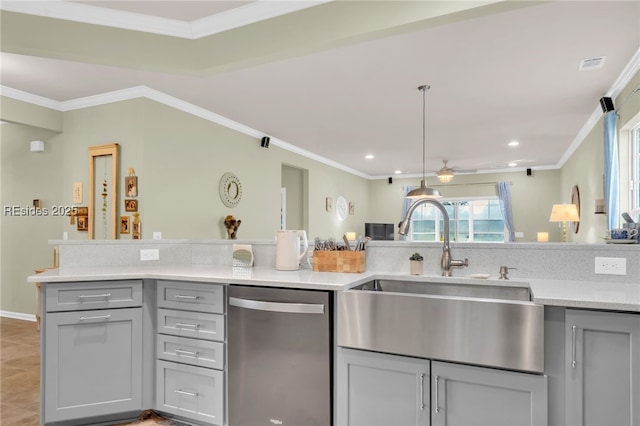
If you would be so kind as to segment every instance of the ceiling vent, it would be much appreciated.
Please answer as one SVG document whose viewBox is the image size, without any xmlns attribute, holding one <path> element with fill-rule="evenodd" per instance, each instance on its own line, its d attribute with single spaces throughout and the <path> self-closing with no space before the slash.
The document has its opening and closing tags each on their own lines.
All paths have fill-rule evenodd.
<svg viewBox="0 0 640 426">
<path fill-rule="evenodd" d="M 601 56 L 599 57 L 595 57 L 583 59 L 580 62 L 578 69 L 580 71 L 599 69 L 603 66 L 606 56 Z"/>
</svg>

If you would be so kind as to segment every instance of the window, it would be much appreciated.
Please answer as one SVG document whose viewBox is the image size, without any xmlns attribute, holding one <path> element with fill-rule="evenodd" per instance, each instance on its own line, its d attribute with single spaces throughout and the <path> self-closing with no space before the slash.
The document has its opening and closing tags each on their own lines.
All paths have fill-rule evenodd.
<svg viewBox="0 0 640 426">
<path fill-rule="evenodd" d="M 640 208 L 640 125 L 630 130 L 630 199 L 630 209 L 636 209 Z"/>
<path fill-rule="evenodd" d="M 498 197 L 467 199 L 444 199 L 440 200 L 447 212 L 450 220 L 449 229 L 449 237 L 451 241 L 470 242 L 504 242 L 506 232 Z M 411 220 L 411 241 L 437 241 L 444 239 L 444 220 L 439 210 L 431 204 L 423 204 L 414 211 Z"/>
</svg>

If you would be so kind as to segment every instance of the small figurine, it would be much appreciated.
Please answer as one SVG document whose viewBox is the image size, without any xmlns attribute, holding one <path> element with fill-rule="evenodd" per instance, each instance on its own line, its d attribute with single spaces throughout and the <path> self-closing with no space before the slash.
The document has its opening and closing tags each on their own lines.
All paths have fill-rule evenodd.
<svg viewBox="0 0 640 426">
<path fill-rule="evenodd" d="M 241 223 L 241 220 L 237 220 L 231 215 L 229 215 L 225 217 L 224 222 L 227 232 L 228 236 L 228 239 L 234 240 L 237 239 L 237 231 Z"/>
</svg>

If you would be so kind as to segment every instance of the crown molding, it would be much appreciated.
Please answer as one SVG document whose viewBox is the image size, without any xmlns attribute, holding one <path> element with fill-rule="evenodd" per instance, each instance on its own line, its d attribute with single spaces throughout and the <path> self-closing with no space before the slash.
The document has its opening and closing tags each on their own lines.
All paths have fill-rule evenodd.
<svg viewBox="0 0 640 426">
<path fill-rule="evenodd" d="M 298 1 L 278 1 L 260 0 L 216 14 L 189 22 L 102 7 L 78 3 L 60 0 L 34 1 L 10 1 L 0 1 L 0 10 L 12 12 L 110 27 L 188 39 L 198 39 L 232 29 L 302 10 L 329 2 L 334 0 Z"/>
<path fill-rule="evenodd" d="M 92 107 L 140 98 L 146 98 L 209 121 L 258 139 L 268 135 L 271 139 L 270 144 L 288 151 L 354 175 L 367 179 L 372 179 L 368 175 L 326 158 L 269 135 L 213 112 L 146 86 L 138 86 L 101 94 L 60 102 L 25 92 L 5 86 L 0 86 L 0 95 L 63 112 Z"/>
<path fill-rule="evenodd" d="M 55 110 L 61 111 L 61 107 L 60 102 L 47 98 L 22 91 L 6 86 L 0 85 L 0 96 L 3 96 L 32 104 L 43 107 Z"/>
<path fill-rule="evenodd" d="M 598 104 L 593 112 L 578 133 L 557 164 L 557 168 L 562 168 L 575 152 L 593 129 L 602 116 L 602 110 Z M 605 95 L 613 98 L 617 97 L 624 88 L 631 80 L 640 69 L 640 49 L 638 49 L 632 58 L 625 67 L 619 76 Z M 597 104 L 596 100 L 593 102 Z"/>
</svg>

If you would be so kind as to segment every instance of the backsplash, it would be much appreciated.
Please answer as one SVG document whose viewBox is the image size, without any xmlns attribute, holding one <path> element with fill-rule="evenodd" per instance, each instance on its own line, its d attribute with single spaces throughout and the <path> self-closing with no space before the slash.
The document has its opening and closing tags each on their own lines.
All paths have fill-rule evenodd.
<svg viewBox="0 0 640 426">
<path fill-rule="evenodd" d="M 640 245 L 597 245 L 566 243 L 451 243 L 451 252 L 454 259 L 469 259 L 469 267 L 454 270 L 453 276 L 468 276 L 472 274 L 488 274 L 493 278 L 498 278 L 500 265 L 510 267 L 509 277 L 515 280 L 531 278 L 629 283 L 640 285 Z M 204 241 L 182 240 L 99 241 L 66 241 L 50 241 L 50 244 L 59 246 L 60 269 L 100 266 L 129 266 L 142 265 L 149 266 L 160 265 L 164 266 L 196 264 L 201 265 L 232 265 L 232 247 L 234 243 L 251 244 L 256 267 L 275 268 L 275 241 L 233 241 L 224 240 Z M 389 241 L 371 241 L 367 247 L 367 271 L 399 273 L 409 273 L 409 256 L 416 251 L 424 257 L 424 274 L 429 275 L 439 275 L 442 244 Z M 626 276 L 594 274 L 595 257 L 626 258 Z M 159 249 L 160 260 L 140 262 L 140 251 L 144 249 Z M 303 261 L 303 268 L 310 268 L 307 263 Z"/>
</svg>

